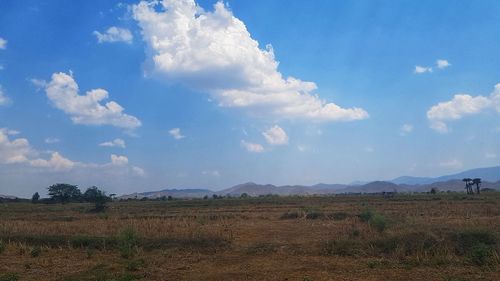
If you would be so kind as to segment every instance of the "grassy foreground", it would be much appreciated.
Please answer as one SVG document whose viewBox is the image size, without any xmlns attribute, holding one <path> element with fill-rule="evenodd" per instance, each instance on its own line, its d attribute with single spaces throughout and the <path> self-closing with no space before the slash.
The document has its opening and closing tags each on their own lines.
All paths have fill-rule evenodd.
<svg viewBox="0 0 500 281">
<path fill-rule="evenodd" d="M 91 213 L 92 205 L 81 203 L 54 205 L 19 203 L 0 203 L 0 281 L 29 280 L 65 280 L 69 281 L 92 280 L 380 280 L 441 280 L 445 281 L 486 280 L 500 280 L 500 193 L 478 195 L 450 194 L 399 196 L 386 199 L 376 196 L 302 197 L 268 197 L 237 199 L 113 202 L 105 213 Z"/>
</svg>

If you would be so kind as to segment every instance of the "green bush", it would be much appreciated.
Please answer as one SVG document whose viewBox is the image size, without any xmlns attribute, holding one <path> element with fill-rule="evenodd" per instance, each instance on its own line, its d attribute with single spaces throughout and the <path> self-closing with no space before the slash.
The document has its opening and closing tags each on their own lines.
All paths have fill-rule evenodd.
<svg viewBox="0 0 500 281">
<path fill-rule="evenodd" d="M 136 254 L 140 239 L 138 234 L 131 228 L 126 228 L 121 232 L 117 238 L 118 242 L 118 246 L 120 253 L 123 258 L 130 258 L 134 256 Z"/>
<path fill-rule="evenodd" d="M 4 240 L 0 240 L 0 254 L 1 254 L 5 251 L 6 247 L 6 244 L 2 241 Z"/>
<path fill-rule="evenodd" d="M 386 229 L 387 225 L 386 219 L 382 215 L 376 214 L 372 216 L 370 220 L 370 225 L 372 225 L 378 232 L 382 232 Z"/>
<path fill-rule="evenodd" d="M 285 213 L 279 218 L 282 219 L 296 219 L 300 217 L 300 213 L 296 211 L 289 211 Z"/>
<path fill-rule="evenodd" d="M 31 249 L 30 254 L 33 258 L 40 256 L 40 255 L 42 251 L 40 247 L 39 246 L 35 246 Z"/>
<path fill-rule="evenodd" d="M 325 254 L 329 255 L 348 256 L 353 256 L 356 254 L 358 250 L 358 246 L 356 242 L 351 240 L 335 240 L 333 241 L 329 241 L 325 242 L 324 249 Z"/>
<path fill-rule="evenodd" d="M 13 273 L 9 273 L 1 275 L 0 276 L 0 281 L 17 281 L 19 280 L 19 276 L 17 274 Z"/>
<path fill-rule="evenodd" d="M 345 220 L 348 216 L 348 214 L 344 212 L 335 212 L 337 213 L 333 213 L 332 216 L 333 220 L 338 221 Z"/>
<path fill-rule="evenodd" d="M 374 215 L 374 212 L 370 209 L 366 209 L 362 211 L 358 216 L 359 217 L 361 221 L 366 222 L 370 221 Z"/>
<path fill-rule="evenodd" d="M 134 260 L 128 261 L 126 265 L 126 269 L 129 271 L 137 271 L 141 268 L 144 267 L 145 263 L 144 259 L 137 259 L 139 260 Z"/>
<path fill-rule="evenodd" d="M 320 219 L 325 217 L 324 213 L 316 210 L 308 210 L 305 217 L 307 219 Z"/>
<path fill-rule="evenodd" d="M 492 231 L 488 230 L 476 229 L 466 230 L 456 233 L 454 238 L 455 242 L 455 249 L 458 254 L 463 255 L 469 254 L 473 248 L 479 244 L 483 244 L 489 246 L 496 245 L 497 241 L 497 237 Z"/>
<path fill-rule="evenodd" d="M 469 255 L 471 260 L 474 264 L 482 266 L 488 264 L 491 259 L 493 256 L 493 251 L 491 246 L 486 245 L 482 243 L 477 243 L 470 249 L 470 253 Z"/>
</svg>

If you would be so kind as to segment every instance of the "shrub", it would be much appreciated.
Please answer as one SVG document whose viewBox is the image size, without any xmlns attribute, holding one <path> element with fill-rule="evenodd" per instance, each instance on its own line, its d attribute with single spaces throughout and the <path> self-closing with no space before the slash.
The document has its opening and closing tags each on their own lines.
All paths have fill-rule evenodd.
<svg viewBox="0 0 500 281">
<path fill-rule="evenodd" d="M 488 230 L 473 229 L 471 230 L 467 230 L 456 233 L 454 238 L 455 242 L 455 249 L 458 254 L 463 255 L 470 253 L 471 251 L 476 245 L 481 244 L 489 246 L 493 246 L 497 243 L 497 239 L 495 235 L 492 231 Z"/>
<path fill-rule="evenodd" d="M 370 220 L 370 225 L 372 225 L 378 232 L 382 232 L 386 229 L 387 223 L 385 217 L 381 216 L 383 215 L 376 214 L 372 216 Z"/>
<path fill-rule="evenodd" d="M 488 263 L 493 255 L 493 251 L 491 247 L 482 243 L 477 243 L 470 249 L 470 253 L 469 255 L 471 260 L 474 264 L 482 266 Z"/>
<path fill-rule="evenodd" d="M 299 212 L 295 211 L 289 211 L 285 213 L 279 218 L 282 219 L 296 219 L 300 217 L 300 216 Z"/>
<path fill-rule="evenodd" d="M 40 255 L 42 251 L 40 247 L 39 246 L 35 246 L 31 249 L 30 254 L 33 258 L 40 256 Z"/>
<path fill-rule="evenodd" d="M 320 219 L 324 217 L 325 216 L 324 213 L 316 210 L 308 210 L 305 217 L 307 219 Z"/>
<path fill-rule="evenodd" d="M 0 240 L 0 254 L 1 254 L 5 251 L 6 247 L 6 244 L 2 241 L 4 240 Z"/>
<path fill-rule="evenodd" d="M 344 220 L 348 217 L 348 214 L 344 212 L 337 212 L 332 214 L 332 218 L 337 221 Z"/>
<path fill-rule="evenodd" d="M 371 243 L 374 248 L 380 253 L 385 254 L 389 254 L 395 251 L 398 247 L 398 239 L 394 237 L 390 237 L 388 238 L 378 239 L 374 241 Z"/>
<path fill-rule="evenodd" d="M 349 240 L 336 240 L 332 241 L 327 241 L 324 246 L 324 250 L 327 255 L 349 256 L 352 256 L 356 254 L 358 247 L 358 246 L 355 241 Z"/>
<path fill-rule="evenodd" d="M 141 268 L 144 267 L 145 263 L 144 259 L 140 259 L 136 260 L 132 260 L 127 262 L 126 269 L 130 271 L 137 271 Z"/>
<path fill-rule="evenodd" d="M 361 221 L 366 222 L 370 221 L 374 215 L 374 212 L 370 209 L 366 209 L 362 211 L 358 216 L 359 217 Z"/>
<path fill-rule="evenodd" d="M 131 228 L 125 228 L 119 235 L 117 239 L 118 241 L 118 245 L 120 253 L 123 258 L 130 258 L 134 256 L 137 251 L 137 249 L 139 241 L 139 237 L 137 233 Z"/>
<path fill-rule="evenodd" d="M 19 276 L 17 274 L 13 273 L 9 273 L 1 275 L 0 276 L 0 281 L 17 281 L 19 280 Z"/>
</svg>

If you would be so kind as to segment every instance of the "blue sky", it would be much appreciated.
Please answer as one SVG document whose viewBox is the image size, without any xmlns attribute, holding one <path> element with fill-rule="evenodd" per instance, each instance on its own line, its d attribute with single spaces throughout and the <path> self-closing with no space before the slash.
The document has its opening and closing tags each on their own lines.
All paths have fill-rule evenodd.
<svg viewBox="0 0 500 281">
<path fill-rule="evenodd" d="M 477 167 L 498 165 L 500 154 L 500 85 L 500 34 L 500 4 L 496 1 L 316 1 L 310 3 L 302 1 L 165 1 L 161 3 L 104 1 L 5 1 L 0 5 L 0 193 L 27 196 L 55 182 L 71 182 L 84 188 L 95 183 L 111 193 L 122 193 L 169 188 L 208 188 L 216 190 L 249 181 L 277 184 L 347 183 L 358 180 L 390 179 L 401 175 L 434 176 Z"/>
</svg>

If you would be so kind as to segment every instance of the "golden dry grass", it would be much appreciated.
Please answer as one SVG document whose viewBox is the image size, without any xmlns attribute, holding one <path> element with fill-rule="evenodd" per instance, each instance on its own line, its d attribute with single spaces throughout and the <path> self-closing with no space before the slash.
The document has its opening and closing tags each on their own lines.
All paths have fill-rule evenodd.
<svg viewBox="0 0 500 281">
<path fill-rule="evenodd" d="M 498 243 L 488 246 L 491 251 L 483 264 L 474 261 L 469 253 L 457 253 L 455 236 L 466 230 L 481 231 L 500 237 L 500 194 L 493 193 L 470 197 L 454 194 L 400 196 L 390 199 L 384 199 L 377 196 L 323 197 L 275 197 L 240 199 L 114 202 L 104 214 L 89 213 L 90 204 L 47 205 L 22 203 L 0 203 L 0 235 L 7 247 L 0 255 L 0 278 L 7 273 L 16 273 L 21 280 L 293 280 L 500 280 Z M 120 256 L 118 247 L 112 243 L 122 230 L 132 228 L 142 239 L 134 257 L 127 259 Z M 97 239 L 110 239 L 106 248 L 79 247 L 70 242 L 76 237 L 89 237 Z M 380 232 L 373 223 L 361 221 L 358 215 L 368 209 L 384 218 L 386 229 Z M 37 244 L 43 249 L 40 256 L 32 257 L 30 252 Z M 321 214 L 319 219 L 306 219 L 307 212 Z M 281 217 L 287 212 L 296 213 L 299 217 L 286 219 Z M 342 213 L 345 217 L 332 215 Z"/>
</svg>

